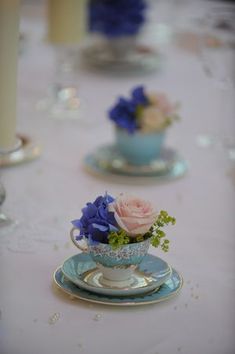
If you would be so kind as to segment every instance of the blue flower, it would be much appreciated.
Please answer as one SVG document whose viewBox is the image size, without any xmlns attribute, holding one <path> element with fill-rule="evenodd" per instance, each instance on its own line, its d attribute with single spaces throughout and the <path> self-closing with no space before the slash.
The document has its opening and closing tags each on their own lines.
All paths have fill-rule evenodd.
<svg viewBox="0 0 235 354">
<path fill-rule="evenodd" d="M 80 234 L 77 238 L 78 240 L 84 237 L 88 238 L 90 241 L 95 242 L 108 243 L 108 236 L 109 232 L 118 230 L 116 221 L 114 217 L 114 213 L 108 211 L 108 204 L 114 201 L 114 198 L 107 194 L 104 197 L 100 196 L 92 203 L 87 203 L 85 208 L 82 209 L 82 216 L 80 219 L 72 221 L 72 224 L 80 230 Z"/>
<path fill-rule="evenodd" d="M 146 4 L 145 0 L 91 0 L 89 10 L 89 26 L 91 31 L 100 32 L 107 36 L 111 38 L 118 37 L 126 35 L 133 35 L 137 34 L 140 28 L 145 20 L 145 14 Z"/>
<path fill-rule="evenodd" d="M 115 106 L 110 109 L 109 114 L 109 118 L 120 128 L 124 129 L 128 131 L 128 133 L 132 134 L 139 129 L 139 126 L 137 112 L 139 107 L 144 107 L 150 104 L 148 99 L 144 92 L 144 86 L 138 86 L 132 90 L 131 98 L 129 100 L 121 97 L 115 105 Z"/>
<path fill-rule="evenodd" d="M 133 101 L 129 101 L 123 98 L 120 98 L 118 102 L 109 112 L 109 116 L 111 120 L 115 122 L 118 127 L 125 129 L 130 133 L 133 133 L 137 128 L 137 123 L 135 115 L 136 110 L 136 106 Z"/>
<path fill-rule="evenodd" d="M 144 87 L 142 86 L 138 86 L 132 90 L 132 101 L 135 106 L 139 106 L 137 105 L 143 106 L 147 106 L 149 103 L 149 101 L 145 93 L 144 92 Z"/>
</svg>

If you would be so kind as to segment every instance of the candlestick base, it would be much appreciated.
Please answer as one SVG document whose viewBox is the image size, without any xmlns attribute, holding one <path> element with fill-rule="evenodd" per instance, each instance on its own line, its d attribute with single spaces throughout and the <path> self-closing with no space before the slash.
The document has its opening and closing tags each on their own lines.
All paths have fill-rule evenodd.
<svg viewBox="0 0 235 354">
<path fill-rule="evenodd" d="M 18 149 L 8 153 L 4 154 L 0 154 L 0 167 L 7 167 L 12 166 L 31 161 L 35 159 L 40 156 L 41 150 L 39 146 L 30 138 L 24 135 L 17 135 L 21 142 L 21 146 Z"/>
</svg>

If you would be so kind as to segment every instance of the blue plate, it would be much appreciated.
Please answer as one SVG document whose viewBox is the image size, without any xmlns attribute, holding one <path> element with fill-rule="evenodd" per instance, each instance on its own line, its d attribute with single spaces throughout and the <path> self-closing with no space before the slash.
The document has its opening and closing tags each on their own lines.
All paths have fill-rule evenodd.
<svg viewBox="0 0 235 354">
<path fill-rule="evenodd" d="M 65 277 L 60 267 L 54 272 L 54 281 L 57 286 L 66 293 L 71 296 L 76 298 L 95 303 L 108 305 L 125 306 L 131 306 L 144 305 L 151 304 L 167 300 L 177 295 L 182 287 L 183 283 L 183 279 L 177 271 L 173 269 L 172 272 L 171 277 L 156 291 L 149 293 L 136 296 L 125 297 L 111 296 L 107 296 L 99 294 L 92 293 L 80 288 L 73 283 Z"/>
<path fill-rule="evenodd" d="M 97 268 L 95 263 L 88 254 L 81 253 L 67 259 L 62 266 L 62 271 L 66 277 L 76 285 L 91 292 L 112 296 L 130 296 L 149 292 L 159 287 L 171 276 L 172 270 L 170 266 L 165 261 L 158 257 L 147 254 L 136 270 L 134 270 L 129 287 L 120 288 L 114 287 L 110 287 L 102 283 L 102 272 Z"/>
<path fill-rule="evenodd" d="M 87 155 L 84 160 L 84 166 L 87 171 L 88 172 L 96 176 L 112 178 L 118 177 L 119 179 L 123 178 L 131 177 L 137 180 L 144 179 L 147 181 L 153 180 L 155 181 L 176 179 L 183 176 L 187 171 L 187 163 L 177 153 L 177 152 L 171 149 L 163 149 L 161 156 L 147 165 L 139 166 L 130 165 L 120 154 L 115 145 L 106 145 L 98 148 L 92 153 Z"/>
</svg>

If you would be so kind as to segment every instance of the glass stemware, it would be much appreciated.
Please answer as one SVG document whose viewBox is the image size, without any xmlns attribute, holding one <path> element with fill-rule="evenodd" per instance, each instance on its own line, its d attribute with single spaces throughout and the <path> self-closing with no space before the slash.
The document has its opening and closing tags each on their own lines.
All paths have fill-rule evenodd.
<svg viewBox="0 0 235 354">
<path fill-rule="evenodd" d="M 11 230 L 18 224 L 17 220 L 16 220 L 9 216 L 2 210 L 2 206 L 5 201 L 6 197 L 6 192 L 5 188 L 1 182 L 0 180 L 0 235 L 4 235 Z"/>
<path fill-rule="evenodd" d="M 216 90 L 218 97 L 218 132 L 215 139 L 228 153 L 228 157 L 231 158 L 235 155 L 235 144 L 234 131 L 228 123 L 227 117 L 234 113 L 235 76 L 235 20 L 235 6 L 227 4 L 220 4 L 220 6 L 212 6 L 209 11 L 203 19 L 202 24 L 203 33 L 201 37 L 201 44 L 200 57 L 203 70 L 205 74 L 211 82 L 211 88 Z"/>
<path fill-rule="evenodd" d="M 39 102 L 37 106 L 39 110 L 47 111 L 53 118 L 62 119 L 79 119 L 81 112 L 81 102 L 78 84 L 78 73 L 79 51 L 78 47 L 74 45 L 53 45 L 54 57 L 54 76 L 53 81 L 50 85 L 48 90 L 47 97 Z"/>
<path fill-rule="evenodd" d="M 0 231 L 1 231 L 3 227 L 10 225 L 12 221 L 11 220 L 11 219 L 6 216 L 1 209 L 3 203 L 4 203 L 6 196 L 5 188 L 3 186 L 1 182 L 0 183 Z"/>
<path fill-rule="evenodd" d="M 77 84 L 78 82 L 78 56 L 82 43 L 85 38 L 87 29 L 87 0 L 59 0 L 47 0 L 47 40 L 54 52 L 54 75 L 52 84 L 50 85 L 48 94 L 46 98 L 37 104 L 37 109 L 45 111 L 55 118 L 62 119 L 72 118 L 75 119 L 80 118 L 81 102 Z"/>
<path fill-rule="evenodd" d="M 16 221 L 7 216 L 2 210 L 2 205 L 4 202 L 6 198 L 6 191 L 3 185 L 0 180 L 0 233 L 2 233 L 5 231 L 10 227 L 14 226 L 16 223 Z M 22 141 L 19 139 L 17 139 L 14 147 L 10 149 L 1 149 L 0 147 L 0 155 L 5 155 L 13 152 L 19 150 L 22 144 Z"/>
</svg>

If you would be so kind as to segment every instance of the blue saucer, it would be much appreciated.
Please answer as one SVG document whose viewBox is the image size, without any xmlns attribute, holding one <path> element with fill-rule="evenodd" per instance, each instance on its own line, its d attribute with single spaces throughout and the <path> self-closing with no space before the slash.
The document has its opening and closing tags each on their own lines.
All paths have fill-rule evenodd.
<svg viewBox="0 0 235 354">
<path fill-rule="evenodd" d="M 108 305 L 125 306 L 131 306 L 144 305 L 151 304 L 167 300 L 177 295 L 182 287 L 183 283 L 183 279 L 177 271 L 173 269 L 171 276 L 158 290 L 150 293 L 135 296 L 125 297 L 111 296 L 107 296 L 99 294 L 92 293 L 80 288 L 73 283 L 65 277 L 60 267 L 54 272 L 54 281 L 57 286 L 66 293 L 71 296 L 76 298 L 95 303 Z"/>
<path fill-rule="evenodd" d="M 87 155 L 84 160 L 84 166 L 87 171 L 88 172 L 96 176 L 112 178 L 117 177 L 120 179 L 124 177 L 126 181 L 127 177 L 135 178 L 137 180 L 144 179 L 147 181 L 153 180 L 155 181 L 176 179 L 183 176 L 187 171 L 187 162 L 181 158 L 175 150 L 164 148 L 159 158 L 151 162 L 150 164 L 141 166 L 136 166 L 128 164 L 126 160 L 120 154 L 115 144 L 112 145 L 107 145 L 99 147 L 92 153 Z"/>
<path fill-rule="evenodd" d="M 128 296 L 137 295 L 149 292 L 158 288 L 170 278 L 172 271 L 171 267 L 166 262 L 160 258 L 149 254 L 145 256 L 143 260 L 137 268 L 133 272 L 133 274 L 130 280 L 130 285 L 121 288 L 107 286 L 102 280 L 103 279 L 102 272 L 97 267 L 95 263 L 87 253 L 81 253 L 67 259 L 62 266 L 62 271 L 66 278 L 81 288 L 95 293 L 112 296 Z"/>
<path fill-rule="evenodd" d="M 89 68 L 95 69 L 100 71 L 119 75 L 121 74 L 130 75 L 138 73 L 138 74 L 147 72 L 150 73 L 153 71 L 161 69 L 164 62 L 162 54 L 150 47 L 145 45 L 137 44 L 130 50 L 119 55 L 110 51 L 109 47 L 111 47 L 106 43 L 102 43 L 99 42 L 88 45 L 82 49 L 82 60 L 84 65 Z"/>
</svg>

